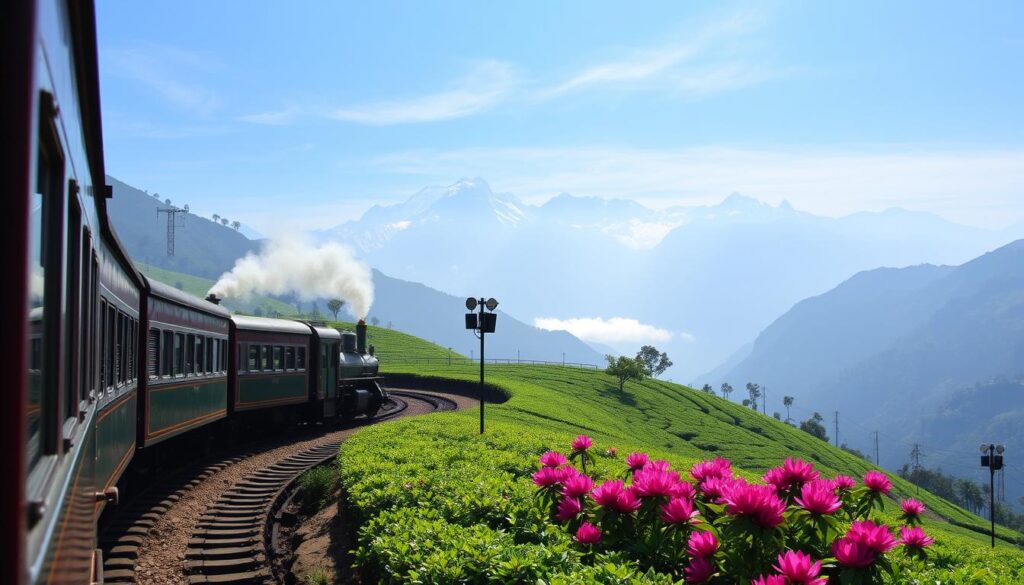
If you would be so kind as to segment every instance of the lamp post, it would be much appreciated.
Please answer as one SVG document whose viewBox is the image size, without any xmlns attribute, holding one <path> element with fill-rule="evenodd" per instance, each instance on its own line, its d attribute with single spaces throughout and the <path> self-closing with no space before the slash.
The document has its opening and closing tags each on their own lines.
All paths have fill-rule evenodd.
<svg viewBox="0 0 1024 585">
<path fill-rule="evenodd" d="M 995 504 L 994 489 L 994 472 L 1003 468 L 1003 453 L 1005 449 L 1004 445 L 986 444 L 982 443 L 980 447 L 981 457 L 981 466 L 990 468 L 990 510 L 991 532 L 991 547 L 995 548 L 995 533 L 994 508 Z"/>
<path fill-rule="evenodd" d="M 486 299 L 482 298 L 478 299 L 471 297 L 466 300 L 465 306 L 470 312 L 465 315 L 465 329 L 473 330 L 475 335 L 479 335 L 480 343 L 480 389 L 479 394 L 480 416 L 480 434 L 484 434 L 484 425 L 485 357 L 485 333 L 494 333 L 497 315 L 493 312 L 498 305 L 498 301 L 493 298 Z M 479 307 L 479 313 L 472 312 Z"/>
</svg>

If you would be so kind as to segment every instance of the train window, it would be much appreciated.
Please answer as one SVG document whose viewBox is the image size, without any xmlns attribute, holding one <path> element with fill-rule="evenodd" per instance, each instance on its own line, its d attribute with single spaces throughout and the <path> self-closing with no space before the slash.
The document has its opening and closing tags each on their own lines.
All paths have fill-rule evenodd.
<svg viewBox="0 0 1024 585">
<path fill-rule="evenodd" d="M 99 317 L 100 321 L 97 325 L 98 329 L 99 338 L 97 346 L 99 350 L 99 372 L 100 390 L 104 386 L 106 373 L 106 352 L 105 352 L 107 333 L 105 325 L 106 323 L 106 309 L 107 305 L 105 300 L 100 301 Z"/>
<path fill-rule="evenodd" d="M 273 351 L 273 370 L 281 370 L 283 367 L 283 346 L 274 346 Z"/>
<path fill-rule="evenodd" d="M 228 367 L 227 360 L 227 341 L 223 339 L 219 340 L 220 356 L 220 372 L 226 372 Z"/>
<path fill-rule="evenodd" d="M 174 333 L 174 340 L 173 363 L 173 373 L 176 377 L 182 375 L 184 371 L 184 347 L 185 343 L 184 334 L 180 333 Z"/>
<path fill-rule="evenodd" d="M 101 328 L 97 322 L 97 311 L 98 305 L 97 301 L 98 289 L 98 258 L 95 252 L 92 253 L 90 297 L 89 305 L 90 315 L 89 321 L 90 325 L 89 332 L 90 336 L 89 340 L 88 381 L 90 388 L 96 388 L 97 372 L 96 370 L 99 359 L 97 359 L 98 349 L 103 345 L 97 345 L 97 329 Z M 90 392 L 90 398 L 95 398 L 95 392 Z"/>
<path fill-rule="evenodd" d="M 191 375 L 194 373 L 195 363 L 195 336 L 191 334 L 186 335 L 184 371 L 185 375 Z"/>
<path fill-rule="evenodd" d="M 120 385 L 124 383 L 126 379 L 126 344 L 127 346 L 126 334 L 127 330 L 125 316 L 119 311 L 116 312 L 116 324 L 117 328 L 116 333 L 116 353 L 115 357 L 116 363 L 116 385 Z"/>
<path fill-rule="evenodd" d="M 203 374 L 207 373 L 206 348 L 205 342 L 206 338 L 203 336 L 196 336 L 196 374 Z"/>
<path fill-rule="evenodd" d="M 78 352 L 82 346 L 77 343 L 80 330 L 80 287 L 82 282 L 80 261 L 81 247 L 81 213 L 77 198 L 77 188 L 75 180 L 70 180 L 68 191 L 68 231 L 66 260 L 67 264 L 65 326 L 65 345 L 63 349 L 63 356 L 65 376 L 61 395 L 63 420 L 74 417 L 77 413 L 78 403 Z"/>
<path fill-rule="evenodd" d="M 244 364 L 243 366 L 246 371 L 257 371 L 258 355 L 259 350 L 257 345 L 245 345 L 246 356 L 247 356 L 245 360 L 240 360 L 240 363 Z"/>
<path fill-rule="evenodd" d="M 206 373 L 211 373 L 217 369 L 215 360 L 217 356 L 215 349 L 216 342 L 217 341 L 209 337 L 205 337 L 206 350 L 205 361 L 206 367 L 205 369 Z"/>
<path fill-rule="evenodd" d="M 149 379 L 153 379 L 157 378 L 159 372 L 160 342 L 161 331 L 152 327 L 149 331 L 146 359 L 147 363 L 147 375 Z"/>
<path fill-rule="evenodd" d="M 114 386 L 116 377 L 116 338 L 117 334 L 116 323 L 116 309 L 112 306 L 108 304 L 107 309 L 107 343 L 105 348 L 107 375 L 105 382 L 105 387 L 109 389 Z"/>
<path fill-rule="evenodd" d="M 306 366 L 305 360 L 306 356 L 306 347 L 296 347 L 296 366 L 299 371 L 304 370 Z"/>
<path fill-rule="evenodd" d="M 269 353 L 270 347 L 268 346 L 263 345 L 259 346 L 260 350 L 260 359 L 259 370 L 266 370 L 270 369 L 270 364 Z"/>
<path fill-rule="evenodd" d="M 173 357 L 174 333 L 170 331 L 162 331 L 162 337 L 161 350 L 160 367 L 159 372 L 161 376 L 171 376 L 173 373 Z"/>
<path fill-rule="evenodd" d="M 284 348 L 285 354 L 285 362 L 284 367 L 288 370 L 295 370 L 296 366 L 295 359 L 295 347 L 289 346 Z"/>
</svg>

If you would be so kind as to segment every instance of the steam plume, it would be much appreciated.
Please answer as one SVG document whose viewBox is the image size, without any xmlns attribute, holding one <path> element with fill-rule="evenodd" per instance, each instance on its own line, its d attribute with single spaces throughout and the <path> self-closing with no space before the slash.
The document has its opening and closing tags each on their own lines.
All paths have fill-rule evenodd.
<svg viewBox="0 0 1024 585">
<path fill-rule="evenodd" d="M 373 301 L 374 291 L 370 267 L 356 258 L 350 248 L 332 242 L 317 246 L 295 239 L 276 239 L 268 241 L 258 255 L 251 252 L 238 260 L 231 271 L 222 275 L 209 292 L 221 298 L 245 298 L 255 294 L 296 294 L 303 302 L 320 298 L 338 298 L 345 301 L 348 312 L 358 319 L 365 318 Z"/>
</svg>

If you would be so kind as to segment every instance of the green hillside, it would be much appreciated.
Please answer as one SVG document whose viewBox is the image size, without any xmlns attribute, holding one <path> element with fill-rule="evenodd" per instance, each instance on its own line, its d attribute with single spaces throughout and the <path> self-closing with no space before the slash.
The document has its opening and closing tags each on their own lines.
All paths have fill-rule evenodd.
<svg viewBox="0 0 1024 585">
<path fill-rule="evenodd" d="M 376 355 L 380 359 L 382 371 L 387 372 L 397 372 L 401 366 L 395 363 L 405 360 L 428 360 L 445 363 L 450 355 L 452 359 L 467 359 L 462 355 L 432 342 L 392 329 L 368 325 L 367 343 L 374 346 Z M 327 321 L 332 326 L 340 329 L 355 330 L 355 323 L 344 321 Z"/>
<path fill-rule="evenodd" d="M 588 433 L 601 448 L 615 446 L 621 455 L 637 449 L 670 460 L 677 468 L 687 468 L 695 461 L 721 455 L 732 460 L 737 471 L 753 479 L 788 456 L 806 458 L 828 477 L 839 473 L 860 477 L 873 465 L 785 424 L 724 399 L 675 384 L 653 380 L 627 384 L 623 392 L 604 372 L 552 366 L 488 366 L 488 381 L 510 394 L 509 401 L 487 408 L 488 433 L 481 439 L 476 433 L 476 412 L 462 412 L 368 428 L 342 446 L 342 475 L 354 506 L 371 528 L 363 532 L 358 555 L 368 569 L 399 569 L 399 552 L 388 548 L 398 542 L 413 542 L 424 549 L 418 558 L 424 562 L 432 548 L 430 535 L 440 530 L 471 531 L 486 542 L 500 542 L 506 532 L 515 532 L 501 511 L 506 504 L 490 500 L 492 484 L 503 486 L 503 501 L 531 494 L 529 474 L 535 467 L 535 455 L 549 448 L 564 448 L 575 434 Z M 925 520 L 925 528 L 937 538 L 935 573 L 920 574 L 960 582 L 1011 582 L 1024 577 L 1024 554 L 1012 544 L 1022 536 L 1005 528 L 997 531 L 1001 541 L 995 554 L 987 550 L 986 521 L 948 502 L 925 492 L 892 474 L 894 498 L 916 496 L 934 513 Z M 414 351 L 421 357 L 445 358 L 447 350 L 393 331 L 370 332 L 380 355 L 404 356 Z M 478 370 L 472 366 L 388 364 L 384 359 L 385 372 L 410 374 L 436 380 L 441 390 L 445 380 L 477 380 Z M 959 566 L 973 570 L 1003 564 L 1010 581 L 959 579 L 950 571 Z M 437 492 L 446 481 L 440 471 L 456 468 L 475 479 L 469 494 Z M 453 506 L 445 498 L 461 499 L 463 508 L 474 498 L 482 499 L 480 514 L 467 512 L 448 516 L 418 512 L 421 508 Z M 410 502 L 400 495 L 413 479 L 426 486 Z M 394 528 L 394 542 L 379 536 L 384 517 Z M 369 453 L 380 444 L 404 446 L 389 453 Z M 895 500 L 888 500 L 885 515 L 895 514 Z M 380 524 L 372 520 L 382 513 Z"/>
<path fill-rule="evenodd" d="M 204 298 L 214 282 L 213 280 L 160 268 L 140 262 L 135 262 L 136 268 L 146 276 L 177 288 L 200 298 Z M 238 299 L 223 299 L 222 304 L 232 312 L 242 312 L 248 314 L 261 314 L 266 315 L 277 314 L 285 316 L 295 315 L 297 311 L 295 307 L 281 301 L 265 296 L 255 295 L 250 299 L 246 301 Z"/>
</svg>

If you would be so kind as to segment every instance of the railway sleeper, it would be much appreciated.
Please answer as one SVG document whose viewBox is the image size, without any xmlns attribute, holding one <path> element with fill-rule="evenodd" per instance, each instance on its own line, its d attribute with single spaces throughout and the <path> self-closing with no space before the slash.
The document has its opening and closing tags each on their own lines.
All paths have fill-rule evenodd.
<svg viewBox="0 0 1024 585">
<path fill-rule="evenodd" d="M 265 569 L 257 571 L 220 575 L 195 575 L 189 576 L 188 585 L 227 584 L 261 584 L 271 583 L 272 576 L 269 570 Z"/>
<path fill-rule="evenodd" d="M 248 546 L 230 546 L 215 548 L 187 548 L 186 553 L 186 559 L 204 559 L 233 558 L 241 556 L 253 556 L 263 553 L 263 548 L 258 544 L 254 543 Z"/>
</svg>

